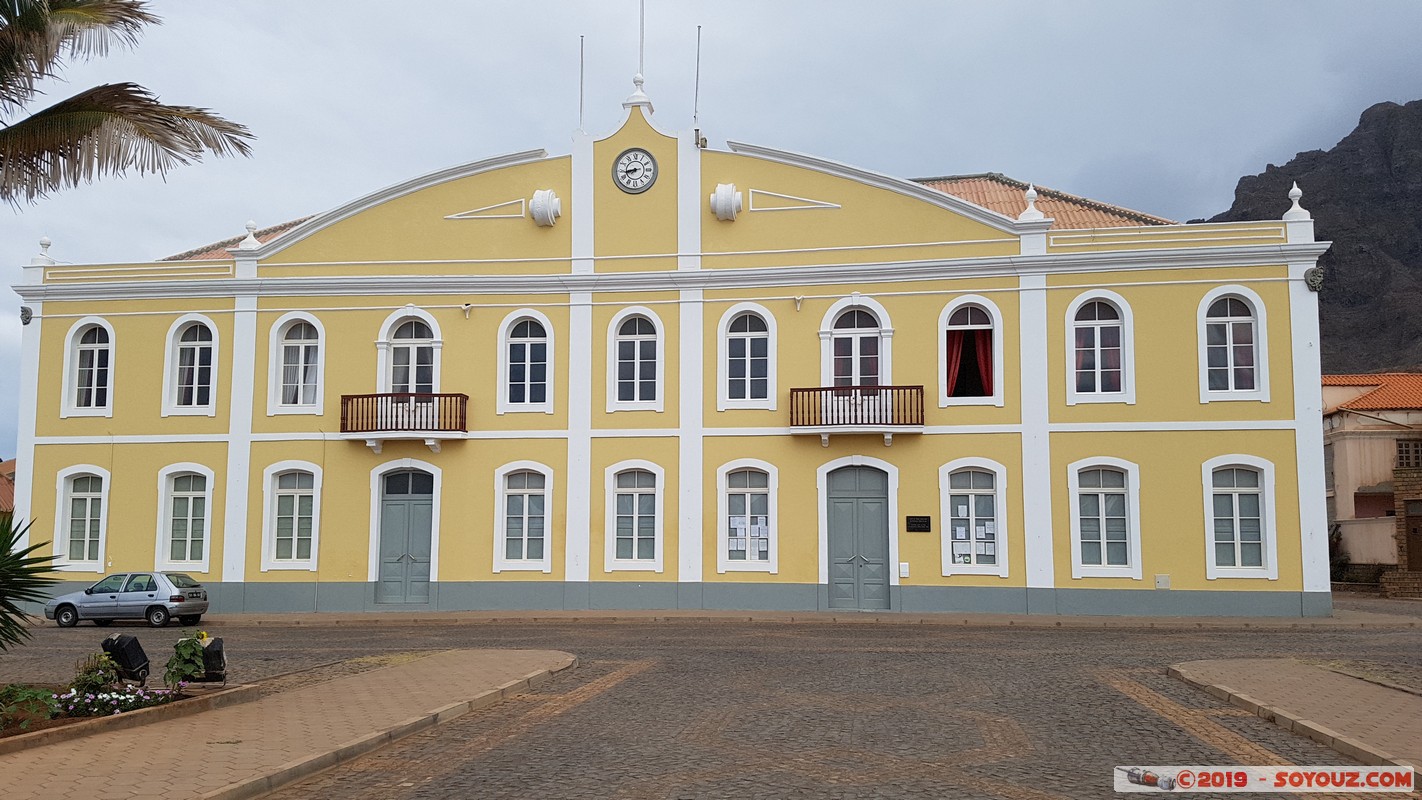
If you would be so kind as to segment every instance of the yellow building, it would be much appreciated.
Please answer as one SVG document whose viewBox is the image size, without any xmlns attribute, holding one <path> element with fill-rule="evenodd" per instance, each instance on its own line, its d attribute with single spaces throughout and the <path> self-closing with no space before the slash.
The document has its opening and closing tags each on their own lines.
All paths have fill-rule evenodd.
<svg viewBox="0 0 1422 800">
<path fill-rule="evenodd" d="M 1000 612 L 1320 615 L 1330 613 L 1322 456 L 1315 260 L 1324 250 L 1298 200 L 1280 221 L 1184 225 L 987 175 L 907 181 L 804 155 L 732 142 L 725 152 L 657 128 L 640 83 L 616 132 L 576 136 L 570 155 L 521 152 L 418 177 L 311 218 L 154 263 L 62 265 L 41 254 L 25 272 L 18 510 L 53 547 L 68 581 L 87 584 L 112 571 L 171 569 L 191 573 L 211 589 L 216 611 L 653 608 L 962 610 Z"/>
</svg>

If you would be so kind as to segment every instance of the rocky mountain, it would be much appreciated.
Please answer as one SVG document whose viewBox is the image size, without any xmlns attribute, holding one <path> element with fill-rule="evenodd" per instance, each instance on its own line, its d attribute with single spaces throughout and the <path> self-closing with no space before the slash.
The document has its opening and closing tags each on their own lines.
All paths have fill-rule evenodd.
<svg viewBox="0 0 1422 800">
<path fill-rule="evenodd" d="M 1209 221 L 1276 219 L 1288 208 L 1287 191 L 1295 180 L 1304 192 L 1302 203 L 1314 217 L 1317 238 L 1334 242 L 1321 261 L 1327 273 L 1321 294 L 1322 364 L 1325 374 L 1391 370 L 1422 371 L 1422 99 L 1401 105 L 1385 101 L 1364 111 L 1356 129 L 1330 150 L 1302 152 L 1282 167 L 1269 164 L 1263 173 L 1239 179 L 1232 208 Z"/>
</svg>

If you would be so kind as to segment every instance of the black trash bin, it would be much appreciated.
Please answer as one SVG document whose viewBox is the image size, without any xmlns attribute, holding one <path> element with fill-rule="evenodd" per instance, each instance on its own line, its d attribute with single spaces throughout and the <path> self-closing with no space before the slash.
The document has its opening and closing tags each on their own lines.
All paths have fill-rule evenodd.
<svg viewBox="0 0 1422 800">
<path fill-rule="evenodd" d="M 149 662 L 145 653 L 136 637 L 126 634 L 117 633 L 105 638 L 101 644 L 102 649 L 115 663 L 122 678 L 144 684 L 149 674 Z"/>
<path fill-rule="evenodd" d="M 205 682 L 226 682 L 226 661 L 222 638 L 217 637 L 203 640 L 203 647 L 204 675 L 202 679 Z"/>
</svg>

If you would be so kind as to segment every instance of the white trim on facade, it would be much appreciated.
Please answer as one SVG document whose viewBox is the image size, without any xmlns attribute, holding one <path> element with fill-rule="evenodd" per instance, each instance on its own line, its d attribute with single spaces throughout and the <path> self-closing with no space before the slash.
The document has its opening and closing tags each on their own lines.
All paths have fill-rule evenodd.
<svg viewBox="0 0 1422 800">
<path fill-rule="evenodd" d="M 605 469 L 605 481 L 604 572 L 625 571 L 640 571 L 662 573 L 664 568 L 665 548 L 664 532 L 666 515 L 665 498 L 666 471 L 655 463 L 638 458 L 616 462 Z M 655 554 L 653 559 L 620 559 L 616 557 L 616 497 L 617 493 L 616 475 L 631 470 L 643 470 L 651 473 L 655 479 L 655 506 L 654 528 Z"/>
<path fill-rule="evenodd" d="M 1048 349 L 1048 329 L 1046 279 L 1044 275 L 1025 275 L 1020 278 L 1019 330 L 1020 373 L 1018 387 L 1021 409 L 1022 503 L 1026 581 L 1029 590 L 1051 588 L 1056 586 L 1056 566 L 1052 496 L 1051 432 L 1057 429 L 1050 421 Z M 1041 386 L 1043 391 L 1027 391 L 1030 386 Z"/>
<path fill-rule="evenodd" d="M 430 580 L 433 585 L 439 581 L 439 563 L 441 526 L 440 521 L 442 489 L 442 468 L 420 459 L 402 458 L 387 461 L 373 468 L 370 473 L 370 530 L 367 579 L 371 584 L 379 581 L 381 504 L 383 495 L 382 479 L 389 472 L 404 470 L 421 470 L 433 475 L 431 515 L 431 545 Z"/>
<path fill-rule="evenodd" d="M 701 290 L 686 290 L 679 293 L 678 326 L 679 367 L 676 379 L 678 383 L 678 500 L 677 543 L 678 581 L 685 583 L 697 583 L 704 579 L 703 517 L 704 509 L 704 381 L 708 372 L 704 363 L 704 299 Z"/>
<path fill-rule="evenodd" d="M 569 325 L 568 393 L 569 399 L 567 441 L 567 507 L 565 519 L 564 566 L 565 581 L 572 583 L 589 582 L 591 571 L 591 489 L 594 482 L 591 459 L 591 431 L 593 371 L 593 328 L 591 295 L 584 293 L 570 294 Z M 580 402 L 575 402 L 570 398 L 585 398 Z"/>
<path fill-rule="evenodd" d="M 507 463 L 494 470 L 494 499 L 493 572 L 497 574 L 504 571 L 534 571 L 552 573 L 553 528 L 552 522 L 555 500 L 555 476 L 552 468 L 539 462 L 530 460 L 520 460 Z M 544 478 L 544 529 L 543 556 L 538 559 L 527 559 L 515 560 L 506 558 L 505 541 L 507 516 L 506 481 L 508 476 L 518 472 L 527 472 L 539 474 Z"/>
<path fill-rule="evenodd" d="M 666 326 L 656 312 L 645 306 L 629 306 L 616 313 L 607 328 L 606 349 L 607 409 L 608 413 L 620 411 L 663 411 L 667 392 L 665 369 L 668 356 L 666 344 Z M 618 328 L 627 319 L 634 316 L 645 317 L 653 325 L 657 351 L 655 379 L 656 383 L 655 399 L 623 401 L 618 399 Z"/>
<path fill-rule="evenodd" d="M 1323 409 L 1320 375 L 1320 339 L 1318 294 L 1309 289 L 1304 278 L 1306 271 L 1316 265 L 1314 261 L 1289 264 L 1289 311 L 1292 352 L 1291 362 L 1297 485 L 1299 502 L 1300 544 L 1304 592 L 1328 593 L 1331 587 L 1328 548 L 1328 526 L 1323 438 L 1321 421 Z M 1312 224 L 1308 222 L 1305 231 L 1312 240 Z M 1291 225 L 1306 226 L 1302 221 Z"/>
<path fill-rule="evenodd" d="M 229 416 L 227 436 L 227 457 L 225 478 L 222 571 L 222 580 L 226 582 L 242 582 L 246 575 L 248 530 L 248 494 L 251 466 L 252 421 L 255 401 L 253 387 L 231 380 L 229 394 Z M 232 342 L 233 346 L 232 367 L 234 375 L 255 375 L 257 339 L 257 296 L 253 294 L 239 294 L 234 297 Z"/>
<path fill-rule="evenodd" d="M 216 486 L 216 476 L 214 471 L 205 465 L 193 462 L 180 462 L 163 467 L 158 473 L 158 500 L 154 568 L 158 571 L 170 570 L 209 573 L 213 543 L 217 538 L 212 525 L 212 511 Z M 205 480 L 203 524 L 204 528 L 203 557 L 197 560 L 171 560 L 170 555 L 172 517 L 171 513 L 173 493 L 172 489 L 173 479 L 186 474 L 201 476 Z"/>
<path fill-rule="evenodd" d="M 777 323 L 774 314 L 762 305 L 752 302 L 740 302 L 732 305 L 719 318 L 717 330 L 717 362 L 716 366 L 717 410 L 722 411 L 729 409 L 751 409 L 776 410 L 778 397 L 777 379 L 778 371 L 778 338 Z M 766 324 L 768 340 L 767 379 L 767 397 L 760 399 L 753 398 L 733 399 L 729 397 L 728 348 L 729 327 L 733 320 L 745 313 L 757 314 Z"/>
<path fill-rule="evenodd" d="M 299 414 L 320 416 L 324 414 L 324 400 L 326 392 L 325 371 L 327 359 L 327 335 L 323 325 L 315 315 L 304 311 L 294 311 L 284 314 L 273 322 L 269 330 L 269 342 L 267 416 Z M 285 335 L 290 328 L 301 321 L 313 326 L 318 336 L 317 343 L 316 396 L 314 404 L 286 404 L 282 403 Z"/>
<path fill-rule="evenodd" d="M 879 385 L 892 385 L 892 345 L 895 331 L 888 311 L 883 304 L 871 297 L 855 292 L 849 296 L 842 298 L 831 305 L 822 318 L 818 334 L 820 341 L 820 387 L 832 386 L 834 379 L 833 351 L 834 323 L 843 312 L 852 308 L 860 308 L 874 315 L 879 322 Z"/>
<path fill-rule="evenodd" d="M 1268 330 L 1266 307 L 1262 299 L 1256 292 L 1242 285 L 1230 284 L 1214 288 L 1205 293 L 1198 306 L 1196 320 L 1197 344 L 1197 370 L 1199 383 L 1200 403 L 1228 401 L 1249 401 L 1270 402 Z M 1256 363 L 1255 390 L 1210 390 L 1208 384 L 1207 340 L 1206 336 L 1207 312 L 1213 302 L 1227 296 L 1237 297 L 1251 307 L 1254 320 L 1254 343 Z"/>
<path fill-rule="evenodd" d="M 778 520 L 778 468 L 769 462 L 752 458 L 742 458 L 725 463 L 718 467 L 716 472 L 717 512 L 716 520 L 717 566 L 718 575 L 728 572 L 764 572 L 778 575 L 778 554 L 781 537 L 781 530 Z M 734 560 L 729 559 L 728 543 L 729 533 L 726 523 L 729 517 L 728 504 L 728 475 L 732 472 L 747 469 L 758 470 L 767 474 L 768 492 L 768 514 L 769 540 L 768 559 L 764 561 Z"/>
<path fill-rule="evenodd" d="M 1272 462 L 1255 456 L 1240 454 L 1230 454 L 1212 458 L 1203 462 L 1201 470 L 1204 509 L 1205 558 L 1206 576 L 1208 580 L 1242 578 L 1278 580 L 1277 534 L 1277 515 L 1275 497 L 1275 469 Z M 1259 472 L 1262 513 L 1263 567 L 1221 567 L 1217 565 L 1214 550 L 1213 472 L 1219 468 L 1242 467 Z"/>
<path fill-rule="evenodd" d="M 1009 558 L 1008 497 L 1008 471 L 1003 465 L 990 459 L 975 457 L 964 457 L 946 463 L 939 468 L 940 522 L 942 530 L 940 534 L 942 575 L 990 575 L 1007 578 L 1010 570 Z M 952 561 L 951 544 L 952 540 L 949 521 L 954 515 L 950 506 L 950 498 L 953 492 L 949 485 L 949 476 L 955 472 L 971 469 L 993 473 L 994 479 L 996 565 L 956 564 Z M 968 542 L 975 541 L 970 530 Z"/>
<path fill-rule="evenodd" d="M 322 492 L 323 470 L 318 464 L 300 460 L 284 460 L 268 465 L 263 472 L 263 493 L 261 563 L 261 572 L 287 570 L 307 571 L 316 572 L 318 565 L 320 534 L 320 515 L 323 502 Z M 277 559 L 275 551 L 276 513 L 276 491 L 275 482 L 280 475 L 293 472 L 307 472 L 313 476 L 312 541 L 310 559 Z"/>
<path fill-rule="evenodd" d="M 555 406 L 555 387 L 556 365 L 555 328 L 547 316 L 540 311 L 530 308 L 520 308 L 507 314 L 499 325 L 497 361 L 496 414 L 537 412 L 553 415 Z M 514 326 L 525 320 L 533 321 L 542 326 L 545 333 L 544 340 L 546 344 L 545 381 L 545 401 L 514 403 L 508 400 L 510 334 Z"/>
<path fill-rule="evenodd" d="M 110 513 L 112 486 L 110 471 L 93 464 L 81 464 L 60 469 L 56 474 L 56 488 L 55 529 L 53 538 L 54 566 L 59 572 L 92 572 L 102 574 L 107 568 L 107 525 Z M 95 476 L 101 479 L 98 559 L 71 560 L 68 556 L 70 512 L 70 484 L 72 477 Z"/>
<path fill-rule="evenodd" d="M 816 471 L 818 534 L 818 584 L 829 585 L 828 512 L 828 474 L 845 466 L 867 466 L 877 468 L 887 474 L 888 492 L 888 504 L 889 586 L 895 587 L 900 585 L 899 554 L 900 524 L 898 499 L 899 489 L 899 470 L 897 466 L 889 462 L 869 456 L 855 454 L 837 458 L 820 465 Z"/>
<path fill-rule="evenodd" d="M 432 393 L 441 392 L 441 370 L 443 338 L 441 328 L 432 314 L 413 304 L 408 304 L 388 315 L 381 325 L 378 337 L 375 342 L 377 353 L 377 392 L 388 393 L 392 391 L 390 350 L 393 346 L 392 336 L 400 324 L 410 319 L 418 319 L 428 326 L 432 334 L 430 344 L 433 350 L 432 371 Z M 413 376 L 414 366 L 412 362 L 411 368 Z"/>
<path fill-rule="evenodd" d="M 1000 407 L 1004 406 L 1004 361 L 1004 326 L 1002 313 L 994 302 L 982 295 L 970 294 L 957 297 L 946 304 L 939 317 L 936 335 L 938 342 L 938 395 L 939 407 L 989 405 Z M 992 329 L 992 394 L 980 397 L 949 397 L 947 382 L 947 352 L 946 335 L 949 320 L 955 311 L 967 305 L 977 306 L 983 309 L 991 319 Z"/>
<path fill-rule="evenodd" d="M 1068 495 L 1070 504 L 1072 577 L 1076 579 L 1092 577 L 1101 578 L 1130 578 L 1138 581 L 1142 579 L 1142 566 L 1140 508 L 1140 472 L 1138 464 L 1118 458 L 1103 456 L 1094 456 L 1068 464 Z M 1079 484 L 1080 471 L 1095 468 L 1115 469 L 1125 473 L 1125 479 L 1128 561 L 1127 565 L 1087 565 L 1082 563 L 1079 495 L 1082 488 Z M 1105 559 L 1105 534 L 1102 530 L 1103 563 Z"/>
<path fill-rule="evenodd" d="M 1134 406 L 1136 399 L 1133 310 L 1127 300 L 1118 293 L 1105 289 L 1092 289 L 1080 293 L 1069 305 L 1064 316 L 1066 357 L 1064 364 L 1067 405 L 1099 403 L 1123 403 Z M 1121 392 L 1079 392 L 1076 387 L 1075 364 L 1075 339 L 1076 315 L 1082 306 L 1093 301 L 1103 301 L 1115 307 L 1118 313 L 1121 330 Z"/>
<path fill-rule="evenodd" d="M 113 327 L 106 319 L 96 316 L 85 316 L 76 321 L 69 330 L 64 341 L 63 364 L 60 418 L 77 417 L 112 417 L 114 404 L 114 380 L 116 356 L 116 336 Z M 106 379 L 102 387 L 106 395 L 106 403 L 102 406 L 81 407 L 76 404 L 79 338 L 91 327 L 97 327 L 105 331 L 107 338 L 108 364 L 106 372 Z"/>
<path fill-rule="evenodd" d="M 217 407 L 221 368 L 220 350 L 221 338 L 219 329 L 207 315 L 188 313 L 178 317 L 170 326 L 165 339 L 161 416 L 215 416 Z M 178 351 L 180 347 L 179 336 L 193 323 L 205 325 L 211 334 L 211 382 L 209 386 L 209 403 L 202 405 L 178 405 L 177 370 L 179 366 Z"/>
</svg>

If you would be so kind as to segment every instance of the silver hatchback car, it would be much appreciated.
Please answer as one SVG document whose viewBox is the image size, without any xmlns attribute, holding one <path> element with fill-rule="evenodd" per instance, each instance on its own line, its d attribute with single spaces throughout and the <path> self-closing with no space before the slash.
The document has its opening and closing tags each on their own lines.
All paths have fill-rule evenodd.
<svg viewBox="0 0 1422 800">
<path fill-rule="evenodd" d="M 145 619 L 152 627 L 162 627 L 175 617 L 184 625 L 196 625 L 208 608 L 208 595 L 202 585 L 184 573 L 170 572 L 135 572 L 109 575 L 86 589 L 57 597 L 48 601 L 44 609 L 45 619 L 54 619 L 59 627 L 72 627 L 82 619 L 92 620 L 97 626 L 106 626 L 116 619 Z"/>
</svg>

